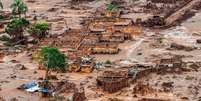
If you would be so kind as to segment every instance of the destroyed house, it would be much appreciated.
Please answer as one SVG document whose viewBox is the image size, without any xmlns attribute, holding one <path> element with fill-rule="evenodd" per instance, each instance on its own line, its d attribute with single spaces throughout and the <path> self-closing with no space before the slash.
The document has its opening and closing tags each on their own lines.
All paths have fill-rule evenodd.
<svg viewBox="0 0 201 101">
<path fill-rule="evenodd" d="M 119 52 L 118 44 L 112 43 L 98 43 L 91 49 L 93 55 L 94 54 L 115 54 Z"/>
<path fill-rule="evenodd" d="M 110 71 L 112 70 L 106 71 L 108 70 L 104 71 L 103 74 L 102 72 L 100 76 L 98 76 L 97 81 L 97 85 L 101 88 L 103 89 L 101 90 L 111 93 L 113 93 L 118 91 L 121 90 L 121 89 L 129 86 L 128 75 L 128 71 L 126 70 L 127 71 L 120 70 L 116 71 L 118 70 L 114 70 Z"/>
<path fill-rule="evenodd" d="M 178 56 L 172 56 L 174 57 L 170 57 L 162 58 L 160 61 L 159 67 L 163 67 L 161 68 L 166 67 L 178 68 L 182 67 L 182 58 Z"/>
<path fill-rule="evenodd" d="M 73 62 L 69 63 L 69 71 L 72 72 L 79 72 L 88 73 L 92 72 L 94 67 L 94 63 L 93 58 L 89 57 L 79 57 L 81 58 L 77 58 L 76 61 L 71 61 Z"/>
</svg>

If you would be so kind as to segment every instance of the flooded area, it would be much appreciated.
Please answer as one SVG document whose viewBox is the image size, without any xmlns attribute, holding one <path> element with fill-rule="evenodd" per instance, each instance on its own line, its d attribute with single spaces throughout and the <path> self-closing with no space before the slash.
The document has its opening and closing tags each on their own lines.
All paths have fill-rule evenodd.
<svg viewBox="0 0 201 101">
<path fill-rule="evenodd" d="M 13 18 L 14 14 L 12 15 L 10 6 L 13 0 L 1 0 L 4 7 L 0 13 L 4 18 L 0 22 L 0 101 L 201 101 L 201 27 L 201 11 L 194 8 L 199 3 L 201 4 L 201 0 L 140 0 L 136 1 L 130 0 L 22 0 L 27 6 L 29 10 L 25 15 Z M 8 31 L 12 20 L 20 20 L 20 17 L 28 20 L 30 24 L 19 28 L 23 29 L 22 33 L 17 29 Z M 43 22 L 48 25 L 47 32 L 39 30 L 33 26 L 39 24 Z M 43 54 L 43 49 L 52 49 L 57 53 Z M 196 11 L 195 16 L 187 17 L 192 13 L 189 11 Z M 19 39 L 15 38 L 20 32 L 23 35 Z M 36 36 L 43 33 L 44 37 Z M 20 27 L 16 26 L 12 29 Z M 54 59 L 58 56 L 62 57 Z M 182 19 L 189 18 L 186 20 Z"/>
</svg>

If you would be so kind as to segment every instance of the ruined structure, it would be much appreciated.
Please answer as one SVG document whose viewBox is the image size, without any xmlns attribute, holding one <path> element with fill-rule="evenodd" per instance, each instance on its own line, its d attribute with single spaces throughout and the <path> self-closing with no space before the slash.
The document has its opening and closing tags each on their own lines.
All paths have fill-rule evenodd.
<svg viewBox="0 0 201 101">
<path fill-rule="evenodd" d="M 128 87 L 129 85 L 128 72 L 126 71 L 119 70 L 115 71 L 107 70 L 109 71 L 104 71 L 99 77 L 98 75 L 97 81 L 97 85 L 103 89 L 103 91 L 110 92 L 108 93 L 113 93 L 118 91 L 125 87 Z"/>
<path fill-rule="evenodd" d="M 137 83 L 133 89 L 133 94 L 137 94 L 144 95 L 151 94 L 156 91 L 147 84 L 138 83 L 138 85 Z"/>
<path fill-rule="evenodd" d="M 94 65 L 95 64 L 93 58 L 89 57 L 81 57 L 79 58 L 75 61 L 69 62 L 69 66 L 68 71 L 73 72 L 78 72 L 89 73 L 93 71 Z"/>
<path fill-rule="evenodd" d="M 86 101 L 85 92 L 84 93 L 84 88 L 79 88 L 81 89 L 78 89 L 74 92 L 73 97 L 73 101 Z"/>
</svg>

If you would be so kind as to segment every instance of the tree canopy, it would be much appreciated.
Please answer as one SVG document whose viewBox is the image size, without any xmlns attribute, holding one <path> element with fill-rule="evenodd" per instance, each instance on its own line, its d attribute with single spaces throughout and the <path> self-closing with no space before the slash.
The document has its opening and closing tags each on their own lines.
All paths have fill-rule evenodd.
<svg viewBox="0 0 201 101">
<path fill-rule="evenodd" d="M 46 69 L 47 70 L 60 70 L 62 71 L 66 69 L 65 66 L 66 68 L 65 60 L 66 62 L 66 56 L 60 52 L 57 48 L 49 47 L 43 47 L 40 51 L 39 53 L 41 62 L 42 62 Z"/>
</svg>

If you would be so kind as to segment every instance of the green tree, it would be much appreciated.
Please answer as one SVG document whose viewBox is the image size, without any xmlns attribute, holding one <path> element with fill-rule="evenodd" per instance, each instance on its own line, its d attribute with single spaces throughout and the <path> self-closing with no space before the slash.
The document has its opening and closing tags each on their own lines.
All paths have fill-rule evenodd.
<svg viewBox="0 0 201 101">
<path fill-rule="evenodd" d="M 14 42 L 18 41 L 22 39 L 24 39 L 23 33 L 25 29 L 30 23 L 29 21 L 23 18 L 19 19 L 12 19 L 11 22 L 10 21 L 5 29 L 6 33 L 8 33 L 11 37 L 11 38 Z"/>
<path fill-rule="evenodd" d="M 14 1 L 11 6 L 12 10 L 12 14 L 14 15 L 18 15 L 19 17 L 20 19 L 21 17 L 21 15 L 24 14 L 26 18 L 26 13 L 28 10 L 28 8 L 25 3 L 21 0 L 14 0 Z"/>
<path fill-rule="evenodd" d="M 48 33 L 49 28 L 49 24 L 46 22 L 39 22 L 41 23 L 37 23 L 33 25 L 29 28 L 28 32 L 35 37 L 39 38 L 40 39 L 45 37 Z"/>
<path fill-rule="evenodd" d="M 48 76 L 51 72 L 52 70 L 55 71 L 55 70 L 58 71 L 62 71 L 62 72 L 66 71 L 66 59 L 67 57 L 63 54 L 56 48 L 50 47 L 43 47 L 39 52 L 39 62 L 43 64 L 45 67 L 46 72 L 45 79 L 48 80 Z"/>
</svg>

